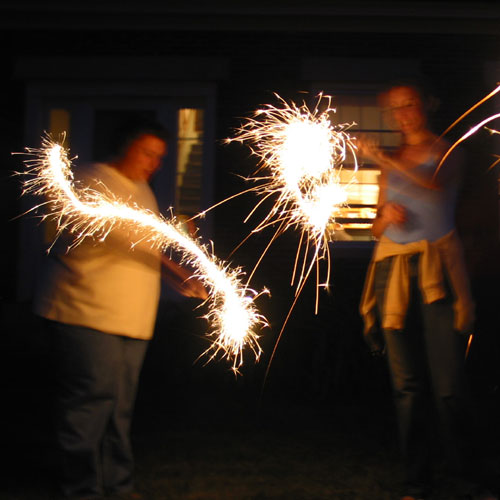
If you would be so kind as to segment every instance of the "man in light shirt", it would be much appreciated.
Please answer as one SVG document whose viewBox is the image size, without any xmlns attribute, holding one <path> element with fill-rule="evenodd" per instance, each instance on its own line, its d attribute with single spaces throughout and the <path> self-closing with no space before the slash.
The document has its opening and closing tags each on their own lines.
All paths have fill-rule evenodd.
<svg viewBox="0 0 500 500">
<path fill-rule="evenodd" d="M 133 488 L 133 457 L 130 440 L 130 429 L 139 377 L 148 343 L 153 334 L 160 294 L 161 253 L 142 241 L 131 247 L 134 238 L 132 232 L 123 228 L 116 228 L 103 241 L 88 237 L 79 245 L 68 251 L 68 245 L 72 242 L 70 233 L 62 236 L 51 251 L 34 302 L 34 312 L 46 320 L 57 363 L 57 443 L 61 456 L 61 489 L 65 498 L 88 499 L 111 495 L 115 498 L 143 498 Z M 109 163 L 98 163 L 82 169 L 74 175 L 81 185 L 111 193 L 124 202 L 158 213 L 157 201 L 147 182 L 160 166 L 167 151 L 167 135 L 162 126 L 154 122 L 139 122 L 125 130 L 118 143 L 116 155 Z M 206 298 L 206 290 L 195 280 L 185 280 L 189 271 L 168 260 L 168 267 L 183 285 L 185 295 Z"/>
</svg>

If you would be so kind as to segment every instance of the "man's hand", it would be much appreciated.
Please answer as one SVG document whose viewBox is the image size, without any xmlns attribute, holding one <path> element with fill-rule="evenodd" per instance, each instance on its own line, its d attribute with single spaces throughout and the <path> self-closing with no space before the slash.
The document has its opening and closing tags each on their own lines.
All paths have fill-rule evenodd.
<svg viewBox="0 0 500 500">
<path fill-rule="evenodd" d="M 202 300 L 206 300 L 209 295 L 206 289 L 199 279 L 195 278 L 191 276 L 185 280 L 182 284 L 182 289 L 181 293 L 186 297 L 197 298 Z"/>
<path fill-rule="evenodd" d="M 205 301 L 209 295 L 207 290 L 200 280 L 194 277 L 191 270 L 178 264 L 164 255 L 162 257 L 162 276 L 172 288 L 185 297 L 198 298 Z"/>
</svg>

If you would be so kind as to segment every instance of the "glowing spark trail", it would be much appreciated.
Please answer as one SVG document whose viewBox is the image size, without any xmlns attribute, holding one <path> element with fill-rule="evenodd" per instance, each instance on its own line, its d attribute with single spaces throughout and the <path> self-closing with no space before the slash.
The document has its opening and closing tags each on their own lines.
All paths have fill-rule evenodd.
<svg viewBox="0 0 500 500">
<path fill-rule="evenodd" d="M 433 178 L 435 178 L 446 159 L 447 159 L 453 150 L 460 144 L 476 133 L 479 129 L 483 128 L 491 134 L 500 134 L 498 130 L 486 127 L 487 124 L 497 119 L 500 119 L 500 112 L 483 120 L 474 126 L 453 143 L 442 158 L 436 168 Z M 500 84 L 497 84 L 496 88 L 464 113 L 456 120 L 442 133 L 440 137 L 445 135 L 469 114 L 485 102 L 500 92 Z M 472 333 L 468 340 L 465 355 L 465 359 L 467 359 L 469 355 L 474 336 Z M 500 163 L 500 157 L 497 155 L 493 155 L 497 158 L 489 168 L 490 170 Z"/>
<path fill-rule="evenodd" d="M 470 108 L 451 124 L 441 135 L 441 137 L 445 136 L 450 130 L 454 128 L 456 124 L 457 124 L 473 111 L 478 107 L 495 95 L 500 91 L 500 84 L 495 89 L 482 99 Z"/>
<path fill-rule="evenodd" d="M 102 193 L 87 187 L 82 188 L 75 184 L 67 151 L 60 145 L 46 138 L 41 149 L 26 148 L 26 153 L 32 157 L 25 161 L 28 169 L 23 192 L 46 196 L 49 201 L 45 203 L 50 209 L 50 213 L 44 216 L 57 220 L 58 234 L 67 229 L 75 236 L 74 247 L 87 237 L 98 236 L 102 241 L 115 227 L 126 227 L 133 230 L 140 241 L 147 241 L 151 247 L 163 251 L 168 248 L 180 253 L 182 263 L 192 266 L 195 270 L 193 277 L 200 280 L 209 289 L 209 313 L 205 316 L 211 325 L 211 331 L 208 335 L 214 340 L 206 352 L 211 360 L 219 355 L 232 361 L 232 370 L 237 372 L 243 361 L 243 347 L 248 346 L 258 359 L 261 353 L 256 331 L 268 323 L 257 311 L 253 301 L 260 295 L 241 283 L 242 272 L 239 268 L 231 270 L 210 253 L 207 247 L 183 233 L 175 221 L 168 221 L 152 212 L 136 206 L 130 206 L 117 199 L 110 193 Z"/>
<path fill-rule="evenodd" d="M 435 176 L 437 172 L 441 167 L 444 162 L 455 148 L 462 142 L 464 141 L 474 134 L 481 128 L 488 123 L 499 118 L 500 118 L 500 112 L 487 118 L 477 124 L 473 127 L 465 134 L 461 137 L 450 147 L 446 153 L 442 158 L 436 169 L 436 173 L 434 174 Z"/>
<path fill-rule="evenodd" d="M 350 158 L 353 166 L 353 178 L 358 167 L 354 141 L 346 131 L 354 124 L 331 125 L 329 113 L 336 111 L 330 107 L 331 98 L 327 96 L 328 106 L 321 113 L 318 108 L 324 95 L 320 94 L 314 109 L 310 110 L 305 103 L 299 107 L 294 102 L 288 103 L 277 94 L 281 107 L 268 105 L 260 109 L 237 130 L 234 138 L 226 139 L 228 143 L 236 141 L 248 144 L 252 153 L 259 158 L 259 167 L 256 173 L 263 172 L 248 179 L 260 183 L 251 190 L 261 195 L 261 199 L 247 217 L 245 223 L 266 200 L 274 198 L 274 206 L 252 232 L 257 232 L 274 225 L 278 226 L 274 234 L 254 268 L 254 272 L 275 239 L 289 228 L 299 228 L 301 233 L 291 280 L 292 286 L 298 276 L 294 300 L 282 325 L 269 360 L 264 378 L 266 379 L 279 342 L 295 305 L 312 270 L 316 266 L 316 296 L 315 313 L 318 313 L 320 280 L 319 260 L 327 260 L 327 281 L 330 274 L 329 232 L 341 207 L 346 206 L 347 193 L 340 183 L 340 171 Z M 304 261 L 298 271 L 301 253 Z"/>
<path fill-rule="evenodd" d="M 466 140 L 482 128 L 486 129 L 491 134 L 499 134 L 497 130 L 486 127 L 485 125 L 495 120 L 500 118 L 500 112 L 483 120 L 472 128 L 458 139 L 447 151 L 438 164 L 432 178 L 436 177 L 444 162 L 458 145 Z M 496 88 L 459 117 L 456 121 L 446 129 L 440 137 L 442 137 L 446 134 L 464 118 L 479 106 L 495 95 L 500 91 L 500 84 L 498 84 Z M 490 168 L 492 168 L 500 161 L 497 159 Z"/>
<path fill-rule="evenodd" d="M 301 287 L 316 263 L 326 257 L 329 264 L 328 247 L 328 232 L 340 207 L 346 205 L 347 193 L 340 183 L 340 170 L 350 156 L 355 170 L 357 170 L 356 149 L 353 140 L 346 131 L 353 124 L 332 125 L 328 114 L 335 110 L 330 107 L 330 97 L 326 111 L 321 112 L 317 109 L 323 97 L 319 96 L 316 106 L 312 111 L 304 104 L 299 107 L 294 103 L 289 104 L 277 95 L 282 107 L 269 105 L 256 111 L 254 116 L 237 129 L 235 137 L 226 141 L 247 143 L 252 151 L 259 159 L 259 172 L 263 172 L 263 176 L 255 176 L 249 179 L 260 183 L 253 190 L 263 197 L 244 222 L 249 219 L 264 200 L 275 197 L 274 206 L 252 232 L 257 232 L 271 225 L 279 224 L 273 240 L 289 228 L 300 227 L 301 235 L 292 281 L 294 285 L 300 253 L 304 251 L 304 260 L 298 281 L 296 295 L 300 293 Z M 311 261 L 306 265 L 310 247 L 313 248 Z"/>
</svg>

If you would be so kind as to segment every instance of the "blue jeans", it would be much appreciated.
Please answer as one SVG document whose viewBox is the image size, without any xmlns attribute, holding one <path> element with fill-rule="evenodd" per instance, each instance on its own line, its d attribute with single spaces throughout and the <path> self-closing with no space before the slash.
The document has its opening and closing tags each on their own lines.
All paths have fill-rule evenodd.
<svg viewBox="0 0 500 500">
<path fill-rule="evenodd" d="M 125 492 L 131 490 L 133 485 L 133 457 L 130 440 L 130 429 L 140 372 L 148 345 L 147 341 L 109 334 L 83 327 L 48 321 L 48 327 L 52 337 L 56 365 L 57 409 L 56 439 L 61 456 L 61 491 L 68 497 L 90 497 L 112 492 Z"/>
<path fill-rule="evenodd" d="M 454 330 L 453 297 L 450 288 L 445 299 L 424 305 L 418 285 L 418 254 L 410 258 L 410 303 L 403 330 L 387 330 L 383 332 L 391 375 L 399 428 L 399 438 L 406 473 L 405 493 L 423 497 L 429 487 L 431 472 L 431 454 L 435 437 L 441 437 L 447 464 L 452 471 L 459 473 L 464 470 L 467 452 L 466 438 L 469 409 L 466 394 L 464 370 L 465 338 Z M 375 279 L 377 305 L 380 313 L 383 306 L 386 283 L 390 272 L 392 259 L 388 258 L 376 264 Z"/>
</svg>

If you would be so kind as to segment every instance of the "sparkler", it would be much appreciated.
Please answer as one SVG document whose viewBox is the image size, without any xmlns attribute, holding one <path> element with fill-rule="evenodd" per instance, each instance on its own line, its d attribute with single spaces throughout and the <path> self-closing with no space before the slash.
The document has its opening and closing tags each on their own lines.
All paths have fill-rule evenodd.
<svg viewBox="0 0 500 500">
<path fill-rule="evenodd" d="M 208 336 L 214 340 L 211 345 L 202 355 L 207 354 L 210 361 L 219 355 L 232 361 L 232 369 L 236 374 L 243 361 L 243 347 L 248 346 L 258 360 L 262 352 L 258 342 L 257 329 L 267 325 L 267 321 L 256 309 L 254 300 L 265 291 L 258 293 L 242 283 L 243 272 L 239 268 L 231 269 L 215 257 L 207 247 L 184 233 L 175 219 L 169 221 L 153 212 L 123 203 L 107 190 L 103 193 L 87 187 L 80 187 L 75 184 L 67 151 L 59 144 L 47 137 L 43 139 L 42 149 L 26 148 L 26 152 L 31 158 L 25 161 L 28 168 L 23 192 L 46 196 L 49 201 L 44 204 L 50 207 L 49 213 L 42 218 L 54 218 L 57 223 L 57 235 L 68 229 L 74 236 L 73 248 L 88 236 L 97 236 L 103 241 L 111 231 L 118 227 L 126 227 L 134 231 L 138 239 L 132 246 L 139 241 L 146 241 L 152 248 L 161 250 L 172 249 L 181 254 L 181 263 L 191 265 L 195 270 L 193 278 L 200 280 L 209 290 L 209 311 L 205 317 L 212 326 Z M 30 210 L 36 210 L 39 205 Z"/>
<path fill-rule="evenodd" d="M 484 128 L 491 134 L 496 134 L 500 133 L 496 130 L 486 127 L 486 124 L 500 118 L 500 113 L 498 113 L 486 118 L 477 124 L 459 138 L 447 151 L 440 161 L 433 176 L 435 178 L 445 161 L 456 147 L 461 143 L 476 133 L 479 129 Z M 496 88 L 464 113 L 447 128 L 440 137 L 443 137 L 463 119 L 478 107 L 498 93 L 500 90 L 500 84 L 498 84 Z M 500 161 L 499 157 L 490 168 L 492 168 Z"/>
<path fill-rule="evenodd" d="M 282 325 L 269 360 L 264 378 L 265 382 L 283 332 L 305 284 L 314 267 L 316 267 L 316 291 L 315 314 L 318 312 L 320 286 L 327 286 L 330 273 L 329 233 L 335 222 L 335 217 L 347 201 L 347 193 L 340 183 L 340 171 L 350 156 L 353 166 L 352 182 L 358 168 L 355 142 L 346 131 L 354 124 L 332 125 L 329 114 L 335 111 L 331 106 L 331 98 L 326 96 L 328 104 L 321 113 L 319 107 L 324 95 L 319 95 L 315 106 L 311 111 L 304 102 L 300 107 L 293 102 L 289 104 L 276 94 L 281 106 L 268 105 L 260 109 L 237 130 L 234 138 L 227 139 L 226 143 L 235 142 L 246 143 L 260 161 L 255 176 L 247 178 L 260 184 L 244 192 L 253 191 L 262 197 L 244 221 L 249 220 L 261 204 L 274 197 L 274 206 L 251 233 L 256 233 L 270 226 L 279 226 L 255 266 L 252 275 L 277 237 L 290 228 L 298 228 L 301 233 L 291 280 L 292 287 L 296 281 L 295 298 Z M 327 260 L 326 283 L 320 284 L 319 260 Z M 300 254 L 304 257 L 299 271 Z"/>
<path fill-rule="evenodd" d="M 245 220 L 246 223 L 264 200 L 275 198 L 273 207 L 252 232 L 257 232 L 269 226 L 278 225 L 275 235 L 257 263 L 256 268 L 271 244 L 280 234 L 290 228 L 299 228 L 301 235 L 291 282 L 293 286 L 298 275 L 296 293 L 297 297 L 313 267 L 317 264 L 317 290 L 320 286 L 318 261 L 326 257 L 328 264 L 328 277 L 330 263 L 328 243 L 329 239 L 329 229 L 335 221 L 335 217 L 341 207 L 346 205 L 347 193 L 340 183 L 340 170 L 350 156 L 357 171 L 356 146 L 346 130 L 353 124 L 331 125 L 329 113 L 336 110 L 330 107 L 331 98 L 327 96 L 328 104 L 326 110 L 319 112 L 319 106 L 323 97 L 320 93 L 314 110 L 310 110 L 305 104 L 299 106 L 294 103 L 289 104 L 279 96 L 280 107 L 268 105 L 260 109 L 237 130 L 234 138 L 226 139 L 228 143 L 236 141 L 248 144 L 253 154 L 259 158 L 259 167 L 255 175 L 247 179 L 259 182 L 258 186 L 251 189 L 259 194 L 262 198 Z M 298 271 L 300 256 L 303 251 L 304 258 L 300 273 Z M 310 247 L 313 255 L 307 264 Z M 316 313 L 318 308 L 318 292 L 316 298 Z"/>
<path fill-rule="evenodd" d="M 461 137 L 450 147 L 442 158 L 438 165 L 434 174 L 435 177 L 442 165 L 452 152 L 459 144 L 467 139 L 474 134 L 481 128 L 483 127 L 490 131 L 490 133 L 499 133 L 495 130 L 492 130 L 485 127 L 486 124 L 499 118 L 500 118 L 500 112 L 483 120 L 477 124 Z"/>
<path fill-rule="evenodd" d="M 500 113 L 498 113 L 486 118 L 471 128 L 457 140 L 453 143 L 442 158 L 437 166 L 433 176 L 435 178 L 443 164 L 455 148 L 474 134 L 480 129 L 483 128 L 491 134 L 500 134 L 498 130 L 486 127 L 486 124 L 500 118 Z M 460 122 L 473 111 L 485 102 L 500 92 L 500 84 L 498 84 L 496 88 L 470 108 L 456 120 L 442 133 L 440 137 L 445 135 Z M 474 334 L 470 334 L 468 340 L 465 353 L 465 359 L 467 359 L 469 355 L 472 343 L 474 339 Z M 495 154 L 496 159 L 490 167 L 490 170 L 496 166 L 500 161 L 500 157 Z"/>
</svg>

